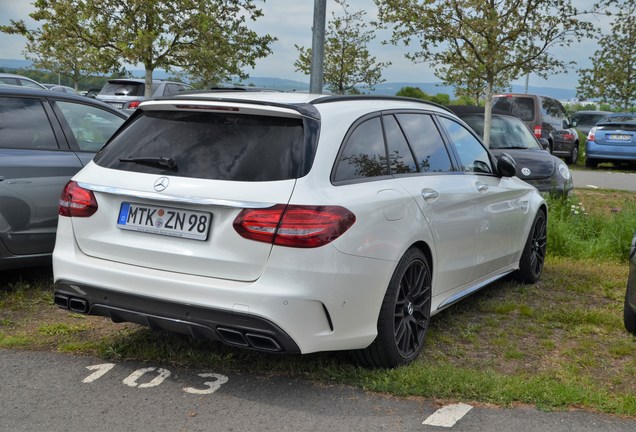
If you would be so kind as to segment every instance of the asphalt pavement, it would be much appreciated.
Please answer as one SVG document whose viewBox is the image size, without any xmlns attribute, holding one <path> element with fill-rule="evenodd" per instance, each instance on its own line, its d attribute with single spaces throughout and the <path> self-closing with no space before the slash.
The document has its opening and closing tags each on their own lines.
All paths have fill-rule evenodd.
<svg viewBox="0 0 636 432">
<path fill-rule="evenodd" d="M 608 170 L 579 170 L 575 168 L 571 170 L 575 188 L 586 189 L 609 189 L 631 191 L 636 192 L 636 173 L 631 173 L 619 172 Z"/>
<path fill-rule="evenodd" d="M 134 362 L 107 362 L 101 359 L 46 352 L 0 350 L 0 431 L 27 432 L 228 431 L 360 431 L 549 432 L 636 432 L 636 420 L 579 411 L 544 412 L 531 407 L 498 408 L 474 404 L 469 401 L 436 401 L 419 398 L 400 398 L 367 392 L 358 388 L 324 385 L 282 377 L 255 376 L 248 372 L 225 374 L 216 371 L 185 369 L 171 366 Z"/>
</svg>

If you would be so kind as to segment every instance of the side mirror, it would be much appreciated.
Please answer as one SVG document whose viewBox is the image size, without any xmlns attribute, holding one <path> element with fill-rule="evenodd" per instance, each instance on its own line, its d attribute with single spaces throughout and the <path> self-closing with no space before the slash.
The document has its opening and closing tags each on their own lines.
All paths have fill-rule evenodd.
<svg viewBox="0 0 636 432">
<path fill-rule="evenodd" d="M 539 138 L 538 140 L 541 146 L 544 150 L 549 150 L 549 142 L 547 139 L 543 138 Z"/>
<path fill-rule="evenodd" d="M 500 176 L 505 177 L 514 177 L 516 174 L 517 165 L 514 159 L 510 155 L 506 153 L 502 153 L 498 158 L 497 165 L 497 169 Z"/>
<path fill-rule="evenodd" d="M 573 119 L 571 123 L 571 127 L 576 128 L 578 124 L 577 120 L 575 119 Z"/>
</svg>

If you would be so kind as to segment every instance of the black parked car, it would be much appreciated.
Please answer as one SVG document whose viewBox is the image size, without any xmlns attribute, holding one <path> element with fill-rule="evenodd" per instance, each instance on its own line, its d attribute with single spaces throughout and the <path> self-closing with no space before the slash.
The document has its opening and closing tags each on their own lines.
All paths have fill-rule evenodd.
<svg viewBox="0 0 636 432">
<path fill-rule="evenodd" d="M 58 198 L 63 187 L 70 178 L 92 159 L 94 155 L 127 118 L 125 113 L 106 104 L 81 96 L 43 90 L 35 90 L 14 86 L 0 86 L 0 270 L 49 263 L 54 246 L 57 223 Z"/>
<path fill-rule="evenodd" d="M 636 233 L 632 241 L 630 252 L 630 258 L 629 273 L 624 306 L 624 325 L 628 331 L 636 335 Z"/>
<path fill-rule="evenodd" d="M 505 152 L 514 158 L 517 164 L 517 177 L 536 187 L 541 193 L 557 193 L 567 195 L 573 187 L 573 182 L 569 168 L 562 160 L 547 151 L 548 143 L 542 138 L 543 145 L 531 132 L 522 120 L 494 109 L 492 117 L 490 151 L 497 156 Z M 484 122 L 484 108 L 473 106 L 448 106 L 452 110 L 476 132 L 483 138 Z"/>
</svg>

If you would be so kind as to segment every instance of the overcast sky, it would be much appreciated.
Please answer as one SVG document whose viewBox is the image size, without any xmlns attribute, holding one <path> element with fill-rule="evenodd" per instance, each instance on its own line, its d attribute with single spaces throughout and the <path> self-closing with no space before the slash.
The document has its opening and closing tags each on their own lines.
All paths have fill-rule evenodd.
<svg viewBox="0 0 636 432">
<path fill-rule="evenodd" d="M 265 14 L 255 23 L 250 23 L 250 27 L 259 34 L 268 33 L 278 38 L 272 46 L 273 54 L 267 58 L 258 60 L 254 70 L 245 70 L 253 77 L 274 77 L 309 82 L 309 77 L 294 70 L 293 62 L 299 57 L 295 45 L 311 47 L 311 32 L 314 8 L 312 0 L 268 0 L 264 3 L 256 1 Z M 393 64 L 383 71 L 383 78 L 388 82 L 438 82 L 427 64 L 415 64 L 405 58 L 406 48 L 402 46 L 382 45 L 382 41 L 390 38 L 390 32 L 377 32 L 375 40 L 369 45 L 370 53 L 380 61 L 389 61 Z M 0 0 L 0 24 L 8 24 L 10 19 L 23 19 L 32 29 L 37 24 L 27 15 L 34 10 L 31 0 Z M 566 61 L 573 61 L 577 63 L 576 69 L 591 66 L 589 58 L 598 47 L 594 41 L 586 41 L 566 49 L 556 48 L 552 50 L 552 54 Z M 556 87 L 573 89 L 578 84 L 578 74 L 573 70 L 563 74 L 553 75 L 546 80 L 530 75 L 530 86 Z M 0 59 L 23 59 L 24 38 L 0 33 Z M 374 19 L 377 9 L 373 0 L 349 0 L 350 11 L 366 10 L 368 20 Z M 331 11 L 340 6 L 327 0 L 327 19 L 331 18 Z M 575 4 L 586 3 L 590 0 L 573 0 Z M 525 78 L 516 83 L 525 84 Z"/>
</svg>

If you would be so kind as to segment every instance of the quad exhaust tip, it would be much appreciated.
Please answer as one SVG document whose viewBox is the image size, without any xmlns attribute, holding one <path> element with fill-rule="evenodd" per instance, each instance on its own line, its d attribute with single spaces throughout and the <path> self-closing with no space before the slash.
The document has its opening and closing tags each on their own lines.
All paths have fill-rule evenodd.
<svg viewBox="0 0 636 432">
<path fill-rule="evenodd" d="M 61 308 L 70 310 L 74 312 L 84 314 L 88 313 L 89 307 L 88 302 L 84 299 L 69 296 L 61 294 L 55 294 L 54 298 L 54 302 L 57 306 Z"/>
</svg>

